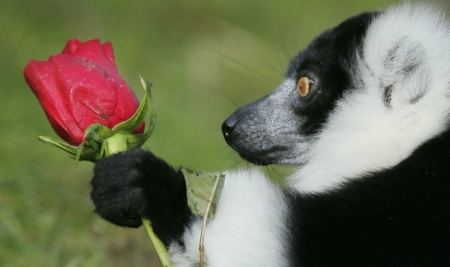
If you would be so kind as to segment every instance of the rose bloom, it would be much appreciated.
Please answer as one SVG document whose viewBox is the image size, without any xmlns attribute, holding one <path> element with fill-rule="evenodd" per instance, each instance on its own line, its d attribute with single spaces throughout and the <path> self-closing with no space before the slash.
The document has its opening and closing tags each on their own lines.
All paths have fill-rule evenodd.
<svg viewBox="0 0 450 267">
<path fill-rule="evenodd" d="M 57 134 L 68 143 L 76 146 L 83 142 L 84 132 L 91 124 L 100 123 L 111 129 L 116 125 L 132 117 L 139 107 L 139 103 L 135 95 L 119 74 L 116 65 L 113 52 L 112 44 L 108 42 L 102 45 L 99 40 L 91 40 L 84 43 L 74 39 L 68 41 L 65 47 L 60 54 L 51 56 L 47 61 L 30 61 L 24 71 L 26 81 L 38 99 L 45 112 L 50 123 Z M 144 122 L 135 129 L 134 133 L 142 133 L 144 129 Z"/>
</svg>

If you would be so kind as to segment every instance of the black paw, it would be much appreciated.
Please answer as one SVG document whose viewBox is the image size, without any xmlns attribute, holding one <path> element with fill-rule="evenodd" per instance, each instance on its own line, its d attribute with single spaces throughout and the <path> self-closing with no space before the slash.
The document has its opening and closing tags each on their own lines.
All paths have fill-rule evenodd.
<svg viewBox="0 0 450 267">
<path fill-rule="evenodd" d="M 91 182 L 92 188 L 91 197 L 96 207 L 95 212 L 105 219 L 119 226 L 132 227 L 140 227 L 142 218 L 150 219 L 155 232 L 159 235 L 163 242 L 180 236 L 193 216 L 187 205 L 186 188 L 184 178 L 180 170 L 175 170 L 164 161 L 158 158 L 148 151 L 139 149 L 118 153 L 96 162 L 94 169 L 94 177 Z"/>
<path fill-rule="evenodd" d="M 162 203 L 165 198 L 164 194 L 171 194 L 170 190 L 177 186 L 177 181 L 174 181 L 173 177 L 177 177 L 177 172 L 162 160 L 156 157 L 150 152 L 142 150 L 132 150 L 113 155 L 97 162 L 94 168 L 94 177 L 91 182 L 92 188 L 91 197 L 96 207 L 95 212 L 107 220 L 117 225 L 129 227 L 139 227 L 141 224 L 141 218 L 151 216 L 151 206 L 158 210 L 158 205 L 162 205 L 164 209 L 169 203 Z"/>
<path fill-rule="evenodd" d="M 95 212 L 105 219 L 120 226 L 133 227 L 139 227 L 141 224 L 141 219 L 145 214 L 149 206 L 145 202 L 146 197 L 145 194 L 146 180 L 143 168 L 143 164 L 144 158 L 147 158 L 142 150 L 134 150 L 116 154 L 101 160 L 96 163 L 94 169 L 94 177 L 91 182 L 92 188 L 91 197 L 96 207 Z"/>
</svg>

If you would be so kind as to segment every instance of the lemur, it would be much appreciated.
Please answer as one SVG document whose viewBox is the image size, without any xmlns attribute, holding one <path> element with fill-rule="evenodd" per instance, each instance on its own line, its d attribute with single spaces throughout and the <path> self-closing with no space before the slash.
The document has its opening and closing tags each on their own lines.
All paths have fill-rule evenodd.
<svg viewBox="0 0 450 267">
<path fill-rule="evenodd" d="M 450 266 L 450 24 L 440 9 L 423 4 L 402 4 L 383 11 L 359 14 L 322 33 L 292 59 L 283 82 L 275 91 L 235 111 L 221 126 L 225 140 L 243 159 L 257 165 L 280 164 L 297 165 L 298 169 L 288 179 L 285 186 L 275 185 L 259 171 L 253 168 L 227 171 L 223 190 L 214 219 L 208 221 L 205 237 L 206 266 L 305 266 Z M 96 213 L 112 223 L 127 227 L 140 227 L 142 218 L 149 218 L 157 235 L 168 248 L 174 266 L 198 266 L 199 256 L 198 245 L 201 228 L 201 218 L 193 214 L 187 205 L 185 181 L 181 172 L 147 150 L 138 149 L 117 154 L 99 161 L 95 164 L 91 195 Z"/>
</svg>

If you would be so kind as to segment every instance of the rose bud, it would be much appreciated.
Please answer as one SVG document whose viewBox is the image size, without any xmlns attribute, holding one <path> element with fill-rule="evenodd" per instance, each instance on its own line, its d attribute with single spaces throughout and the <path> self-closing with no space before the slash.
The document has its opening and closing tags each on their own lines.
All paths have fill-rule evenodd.
<svg viewBox="0 0 450 267">
<path fill-rule="evenodd" d="M 99 40 L 93 40 L 82 43 L 74 38 L 68 42 L 60 54 L 52 56 L 46 61 L 30 61 L 24 71 L 26 81 L 38 99 L 52 127 L 59 136 L 71 145 L 76 146 L 83 142 L 86 129 L 95 123 L 99 123 L 111 129 L 116 125 L 129 119 L 135 114 L 140 104 L 133 92 L 121 77 L 116 67 L 112 45 L 109 41 L 102 45 Z M 142 133 L 144 129 L 144 121 L 134 129 L 134 133 Z"/>
</svg>

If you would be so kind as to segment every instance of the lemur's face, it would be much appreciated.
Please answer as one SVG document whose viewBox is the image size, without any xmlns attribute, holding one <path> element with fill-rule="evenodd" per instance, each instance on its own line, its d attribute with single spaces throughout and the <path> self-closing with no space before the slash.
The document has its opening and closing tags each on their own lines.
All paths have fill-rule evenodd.
<svg viewBox="0 0 450 267">
<path fill-rule="evenodd" d="M 237 110 L 223 123 L 222 128 L 226 142 L 239 153 L 241 157 L 255 164 L 265 165 L 274 163 L 281 164 L 301 164 L 308 160 L 305 155 L 315 140 L 317 135 L 322 129 L 332 111 L 336 107 L 336 103 L 351 87 L 354 81 L 352 64 L 355 60 L 369 24 L 376 14 L 372 13 L 364 13 L 345 21 L 337 27 L 325 32 L 313 41 L 307 48 L 292 59 L 284 82 L 272 93 Z"/>
</svg>

